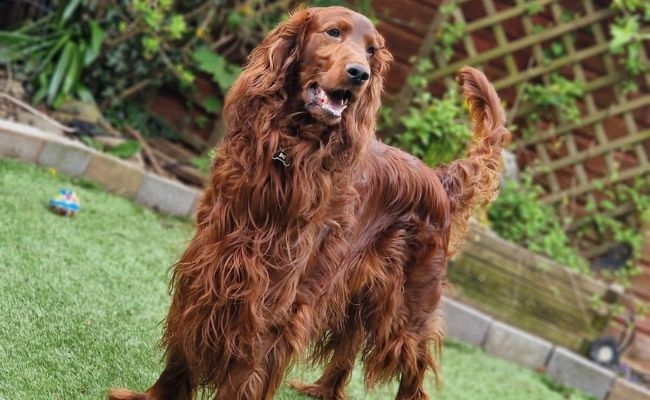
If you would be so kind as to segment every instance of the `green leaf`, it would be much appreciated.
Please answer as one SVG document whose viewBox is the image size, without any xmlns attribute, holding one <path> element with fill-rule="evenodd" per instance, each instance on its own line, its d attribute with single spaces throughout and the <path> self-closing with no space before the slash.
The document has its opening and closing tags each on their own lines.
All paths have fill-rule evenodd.
<svg viewBox="0 0 650 400">
<path fill-rule="evenodd" d="M 145 55 L 147 55 L 150 57 L 155 53 L 157 53 L 160 49 L 160 40 L 157 38 L 153 36 L 143 36 L 141 40 L 143 46 L 145 51 Z"/>
<path fill-rule="evenodd" d="M 71 51 L 69 63 L 68 67 L 66 70 L 64 79 L 61 91 L 62 94 L 66 95 L 70 94 L 72 89 L 76 84 L 79 80 L 82 64 L 82 50 L 83 49 L 79 48 L 84 46 L 78 46 L 73 43 L 71 47 Z"/>
<path fill-rule="evenodd" d="M 634 40 L 639 31 L 639 24 L 637 16 L 630 16 L 630 17 L 618 19 L 611 27 L 612 40 L 610 42 L 610 50 L 615 54 L 622 52 L 624 46 Z"/>
<path fill-rule="evenodd" d="M 190 161 L 196 168 L 200 171 L 205 174 L 207 174 L 210 172 L 210 168 L 212 164 L 212 156 L 211 158 L 209 154 L 205 156 L 192 158 Z"/>
<path fill-rule="evenodd" d="M 47 103 L 52 104 L 59 93 L 61 88 L 62 82 L 73 57 L 73 52 L 77 51 L 74 42 L 67 42 L 61 55 L 59 58 L 53 74 L 49 84 L 47 98 Z"/>
<path fill-rule="evenodd" d="M 198 64 L 198 68 L 204 72 L 213 73 L 223 64 L 223 58 L 212 50 L 207 46 L 201 46 L 192 53 L 192 57 Z"/>
<path fill-rule="evenodd" d="M 642 62 L 642 58 L 640 54 L 642 47 L 642 43 L 637 41 L 630 44 L 627 47 L 628 52 L 627 57 L 627 61 L 625 67 L 628 72 L 633 75 L 636 75 L 642 72 L 644 67 L 644 63 Z"/>
<path fill-rule="evenodd" d="M 172 39 L 180 39 L 187 29 L 187 25 L 185 20 L 182 15 L 173 15 L 169 20 L 166 28 L 169 34 Z"/>
<path fill-rule="evenodd" d="M 211 113 L 218 113 L 221 109 L 222 105 L 221 101 L 218 97 L 214 96 L 213 96 L 202 99 L 200 103 L 203 108 L 207 111 Z"/>
<path fill-rule="evenodd" d="M 36 30 L 41 31 L 43 30 L 43 28 L 51 24 L 51 20 L 52 20 L 56 17 L 56 13 L 50 13 L 35 21 L 27 21 L 23 23 L 20 27 L 14 30 L 14 32 L 33 34 Z"/>
<path fill-rule="evenodd" d="M 2 42 L 4 46 L 11 45 L 15 45 L 27 43 L 32 43 L 41 41 L 41 38 L 30 34 L 24 34 L 19 32 L 13 31 L 0 31 L 0 42 Z"/>
<path fill-rule="evenodd" d="M 239 26 L 242 22 L 243 18 L 239 12 L 232 12 L 228 15 L 227 19 L 227 23 L 229 27 L 235 28 Z"/>
<path fill-rule="evenodd" d="M 74 13 L 78 7 L 81 3 L 81 0 L 70 0 L 64 9 L 62 13 L 61 22 L 66 22 Z"/>
<path fill-rule="evenodd" d="M 554 56 L 557 57 L 561 56 L 564 54 L 565 50 L 563 44 L 559 42 L 555 41 L 551 43 L 551 50 Z"/>
<path fill-rule="evenodd" d="M 604 210 L 609 211 L 613 210 L 617 207 L 616 206 L 613 201 L 608 200 L 604 200 L 601 202 L 601 206 Z"/>
<path fill-rule="evenodd" d="M 599 179 L 597 179 L 592 181 L 592 184 L 595 189 L 600 190 L 604 189 L 605 185 L 603 181 Z"/>
<path fill-rule="evenodd" d="M 39 72 L 45 68 L 59 51 L 70 39 L 70 34 L 62 36 L 52 48 L 45 56 L 40 63 L 38 67 L 35 68 L 35 71 Z"/>
<path fill-rule="evenodd" d="M 102 29 L 97 21 L 90 21 L 91 34 L 90 41 L 90 46 L 87 47 L 85 52 L 83 65 L 87 66 L 93 62 L 99 54 L 105 35 L 105 31 Z"/>
<path fill-rule="evenodd" d="M 46 70 L 37 75 L 33 82 L 37 89 L 32 97 L 32 101 L 34 104 L 38 104 L 42 102 L 45 98 L 47 94 L 48 83 L 50 74 Z"/>
<path fill-rule="evenodd" d="M 75 93 L 76 97 L 83 101 L 91 103 L 95 103 L 95 100 L 93 95 L 89 88 L 82 83 L 78 81 L 75 89 Z"/>
<path fill-rule="evenodd" d="M 43 48 L 48 44 L 48 42 L 32 36 L 24 35 L 19 33 L 13 32 L 0 31 L 0 64 L 4 64 L 18 60 L 22 60 L 30 58 L 34 56 L 34 53 Z"/>
<path fill-rule="evenodd" d="M 212 50 L 207 46 L 201 46 L 192 53 L 192 57 L 197 64 L 199 69 L 212 75 L 212 79 L 223 89 L 228 89 L 232 84 L 240 71 L 239 68 L 231 64 L 224 58 Z"/>
<path fill-rule="evenodd" d="M 42 102 L 45 98 L 47 94 L 47 87 L 40 87 L 35 93 L 32 98 L 32 102 L 35 104 L 38 104 Z"/>
<path fill-rule="evenodd" d="M 169 10 L 174 3 L 174 1 L 172 0 L 159 0 L 159 5 L 162 10 Z"/>
<path fill-rule="evenodd" d="M 525 6 L 525 13 L 528 15 L 534 15 L 538 14 L 543 11 L 544 7 L 540 4 L 536 3 L 526 3 Z"/>
<path fill-rule="evenodd" d="M 133 156 L 138 153 L 141 149 L 141 145 L 138 141 L 132 140 L 128 140 L 112 148 L 106 150 L 107 153 L 123 159 L 127 159 Z"/>
</svg>

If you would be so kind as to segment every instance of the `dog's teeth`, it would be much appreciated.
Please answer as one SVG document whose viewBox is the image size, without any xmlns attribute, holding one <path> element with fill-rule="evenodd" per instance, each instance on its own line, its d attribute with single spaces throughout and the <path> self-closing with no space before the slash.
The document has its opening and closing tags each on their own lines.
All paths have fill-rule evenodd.
<svg viewBox="0 0 650 400">
<path fill-rule="evenodd" d="M 310 89 L 310 98 L 309 105 L 316 105 L 328 113 L 332 116 L 340 118 L 344 110 L 346 109 L 350 99 L 345 91 L 334 91 L 329 93 L 321 87 L 317 85 L 313 85 Z"/>
</svg>

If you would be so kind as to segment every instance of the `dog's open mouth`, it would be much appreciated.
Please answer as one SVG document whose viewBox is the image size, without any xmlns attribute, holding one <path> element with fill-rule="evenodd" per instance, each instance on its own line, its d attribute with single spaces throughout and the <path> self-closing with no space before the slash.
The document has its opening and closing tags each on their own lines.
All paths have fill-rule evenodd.
<svg viewBox="0 0 650 400">
<path fill-rule="evenodd" d="M 321 109 L 331 116 L 339 119 L 352 98 L 352 93 L 348 90 L 344 89 L 326 90 L 316 83 L 314 83 L 309 88 L 309 97 L 306 106 L 317 107 Z"/>
</svg>

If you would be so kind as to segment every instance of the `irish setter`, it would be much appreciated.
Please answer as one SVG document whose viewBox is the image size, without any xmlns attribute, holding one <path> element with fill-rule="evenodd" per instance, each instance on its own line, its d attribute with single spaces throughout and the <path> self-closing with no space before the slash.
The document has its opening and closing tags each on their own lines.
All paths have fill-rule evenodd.
<svg viewBox="0 0 650 400">
<path fill-rule="evenodd" d="M 173 296 L 162 339 L 166 365 L 157 382 L 142 395 L 119 388 L 108 393 L 111 400 L 190 400 L 201 391 L 221 400 L 272 399 L 291 363 L 309 350 L 312 361 L 326 365 L 322 377 L 314 384 L 293 383 L 294 389 L 320 399 L 342 399 L 357 357 L 362 358 L 367 386 L 399 378 L 398 399 L 427 399 L 422 383 L 427 370 L 437 371 L 435 353 L 441 342 L 441 327 L 437 312 L 447 260 L 460 241 L 473 209 L 491 200 L 498 188 L 501 146 L 508 135 L 497 95 L 483 74 L 472 68 L 463 68 L 458 75 L 475 127 L 473 145 L 466 158 L 433 170 L 412 156 L 378 141 L 374 132 L 384 77 L 392 58 L 370 20 L 344 7 L 298 9 L 253 51 L 243 72 L 229 92 L 224 111 L 227 131 L 212 166 L 211 182 L 198 207 L 195 235 L 173 271 L 171 286 Z"/>
</svg>

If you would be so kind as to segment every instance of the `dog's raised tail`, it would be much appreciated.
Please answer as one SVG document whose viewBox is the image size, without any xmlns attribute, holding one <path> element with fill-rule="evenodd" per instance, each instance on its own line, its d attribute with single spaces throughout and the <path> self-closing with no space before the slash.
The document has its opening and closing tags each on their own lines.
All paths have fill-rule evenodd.
<svg viewBox="0 0 650 400">
<path fill-rule="evenodd" d="M 499 187 L 500 175 L 502 167 L 502 148 L 509 141 L 510 135 L 505 125 L 506 121 L 504 112 L 500 104 L 500 100 L 493 86 L 482 72 L 470 67 L 463 67 L 458 74 L 458 81 L 468 105 L 470 118 L 474 126 L 472 143 L 465 158 L 453 162 L 447 166 L 439 169 L 440 173 L 440 178 L 451 201 L 452 222 L 449 250 L 452 255 L 461 242 L 467 228 L 471 214 L 478 207 L 484 207 L 497 196 Z"/>
</svg>

